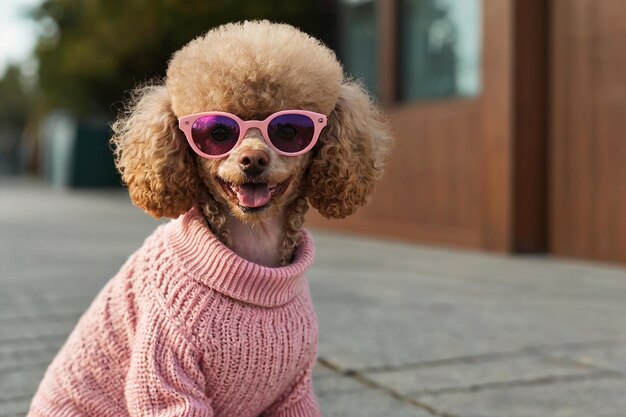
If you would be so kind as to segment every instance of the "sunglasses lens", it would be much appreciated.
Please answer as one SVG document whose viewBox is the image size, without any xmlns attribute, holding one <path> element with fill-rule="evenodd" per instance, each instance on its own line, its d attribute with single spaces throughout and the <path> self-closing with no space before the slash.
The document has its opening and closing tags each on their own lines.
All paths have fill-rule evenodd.
<svg viewBox="0 0 626 417">
<path fill-rule="evenodd" d="M 298 114 L 285 114 L 278 116 L 271 120 L 268 127 L 268 134 L 271 141 L 274 146 L 281 151 L 288 153 L 296 153 L 305 149 L 311 142 L 314 136 L 314 124 L 310 117 Z"/>
<path fill-rule="evenodd" d="M 215 115 L 205 116 L 199 118 L 193 123 L 191 131 L 193 142 L 203 153 L 216 156 L 224 154 L 230 151 L 236 144 L 239 137 L 240 129 L 238 123 L 234 120 L 228 117 Z"/>
</svg>

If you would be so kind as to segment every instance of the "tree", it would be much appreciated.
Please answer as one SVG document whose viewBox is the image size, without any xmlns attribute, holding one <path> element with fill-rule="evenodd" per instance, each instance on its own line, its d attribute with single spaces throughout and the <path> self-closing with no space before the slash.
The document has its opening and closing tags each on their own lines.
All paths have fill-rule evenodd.
<svg viewBox="0 0 626 417">
<path fill-rule="evenodd" d="M 31 94 L 23 87 L 19 68 L 15 66 L 10 66 L 7 70 L 4 76 L 0 81 L 0 174 L 13 173 L 18 172 L 19 166 L 19 161 L 20 141 L 21 135 L 31 110 L 32 98 Z"/>
<path fill-rule="evenodd" d="M 16 128 L 21 127 L 25 124 L 31 103 L 31 95 L 24 89 L 20 80 L 20 71 L 18 67 L 9 65 L 4 76 L 0 81 L 0 125 L 5 126 L 10 125 Z"/>
<path fill-rule="evenodd" d="M 110 119 L 123 97 L 124 93 L 140 82 L 164 76 L 167 62 L 173 52 L 195 37 L 220 24 L 231 21 L 265 18 L 292 24 L 328 42 L 332 42 L 334 26 L 333 1 L 307 0 L 195 0 L 45 0 L 32 14 L 46 29 L 35 50 L 39 63 L 39 78 L 40 88 L 47 108 L 63 107 L 77 114 L 101 114 Z"/>
</svg>

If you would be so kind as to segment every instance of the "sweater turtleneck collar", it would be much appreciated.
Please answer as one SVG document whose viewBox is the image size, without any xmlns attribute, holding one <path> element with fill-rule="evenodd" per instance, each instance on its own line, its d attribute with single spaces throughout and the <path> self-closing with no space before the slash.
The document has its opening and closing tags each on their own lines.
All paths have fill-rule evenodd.
<svg viewBox="0 0 626 417">
<path fill-rule="evenodd" d="M 309 234 L 303 230 L 303 241 L 296 250 L 293 262 L 287 266 L 275 268 L 263 266 L 243 259 L 219 241 L 215 235 L 207 228 L 198 209 L 194 208 L 184 215 L 169 224 L 168 243 L 171 251 L 191 278 L 229 297 L 248 303 L 266 307 L 273 307 L 283 305 L 293 299 L 306 283 L 303 275 L 313 262 L 314 254 L 314 245 Z"/>
</svg>

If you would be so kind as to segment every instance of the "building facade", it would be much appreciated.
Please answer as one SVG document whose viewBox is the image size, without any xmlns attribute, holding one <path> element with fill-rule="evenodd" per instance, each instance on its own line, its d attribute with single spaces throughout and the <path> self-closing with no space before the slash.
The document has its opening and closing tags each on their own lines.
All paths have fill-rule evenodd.
<svg viewBox="0 0 626 417">
<path fill-rule="evenodd" d="M 337 3 L 337 49 L 347 70 L 367 84 L 388 114 L 397 142 L 385 176 L 372 203 L 348 220 L 326 221 L 312 214 L 311 222 L 318 227 L 348 230 L 421 242 L 504 252 L 546 252 L 564 256 L 626 263 L 626 54 L 620 52 L 626 39 L 626 10 L 621 0 L 342 0 Z"/>
</svg>

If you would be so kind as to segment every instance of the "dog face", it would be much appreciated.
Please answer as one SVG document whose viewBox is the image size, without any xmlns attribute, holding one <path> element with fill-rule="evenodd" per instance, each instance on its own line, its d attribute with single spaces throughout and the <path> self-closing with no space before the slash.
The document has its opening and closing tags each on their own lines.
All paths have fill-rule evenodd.
<svg viewBox="0 0 626 417">
<path fill-rule="evenodd" d="M 192 41 L 172 56 L 164 84 L 139 87 L 125 113 L 112 125 L 116 164 L 128 188 L 133 202 L 155 217 L 176 217 L 187 212 L 207 191 L 226 209 L 242 221 L 255 221 L 274 214 L 297 197 L 303 197 L 326 218 L 343 218 L 366 203 L 382 173 L 391 142 L 387 126 L 376 107 L 358 84 L 345 78 L 342 69 L 333 52 L 313 38 L 288 25 L 257 21 L 223 25 Z M 194 153 L 178 126 L 178 120 L 187 115 L 215 111 L 228 112 L 243 120 L 262 120 L 280 110 L 305 110 L 327 115 L 328 122 L 313 150 L 299 156 L 286 156 L 279 154 L 266 144 L 257 128 L 251 128 L 237 147 L 222 159 L 206 159 Z"/>
<path fill-rule="evenodd" d="M 329 115 L 338 98 L 342 75 L 341 68 L 331 51 L 312 38 L 288 26 L 258 22 L 239 25 L 227 25 L 193 41 L 175 54 L 169 65 L 166 84 L 172 98 L 172 108 L 178 117 L 209 111 L 222 111 L 234 114 L 240 118 L 261 120 L 273 113 L 282 110 L 309 110 Z M 275 214 L 294 199 L 302 188 L 302 177 L 311 159 L 311 155 L 288 156 L 280 155 L 267 145 L 258 129 L 250 129 L 240 144 L 226 158 L 215 160 L 196 157 L 202 183 L 219 203 L 228 208 L 231 214 L 244 221 L 253 221 Z M 227 49 L 220 47 L 224 43 L 231 46 Z"/>
<path fill-rule="evenodd" d="M 301 187 L 303 174 L 311 159 L 309 154 L 294 156 L 284 156 L 279 154 L 266 144 L 258 129 L 252 129 L 246 133 L 242 142 L 227 157 L 220 159 L 207 159 L 198 157 L 198 165 L 202 181 L 217 201 L 227 208 L 232 215 L 244 222 L 254 222 L 266 217 L 274 215 L 296 198 Z"/>
</svg>

